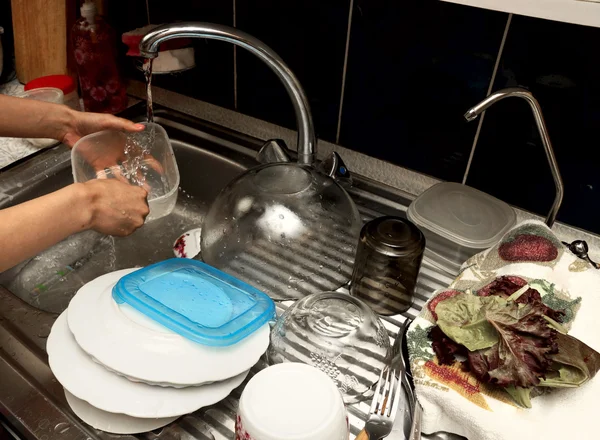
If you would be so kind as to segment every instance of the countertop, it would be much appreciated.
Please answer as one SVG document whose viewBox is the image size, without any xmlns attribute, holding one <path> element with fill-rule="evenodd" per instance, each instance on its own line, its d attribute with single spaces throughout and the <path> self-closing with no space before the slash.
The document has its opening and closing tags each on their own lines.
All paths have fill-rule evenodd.
<svg viewBox="0 0 600 440">
<path fill-rule="evenodd" d="M 20 159 L 38 151 L 39 151 L 39 147 L 35 147 L 29 142 L 23 139 L 0 137 L 0 169 Z M 0 94 L 10 95 L 13 96 L 21 93 L 24 89 L 23 85 L 19 83 L 16 79 L 0 86 Z"/>
</svg>

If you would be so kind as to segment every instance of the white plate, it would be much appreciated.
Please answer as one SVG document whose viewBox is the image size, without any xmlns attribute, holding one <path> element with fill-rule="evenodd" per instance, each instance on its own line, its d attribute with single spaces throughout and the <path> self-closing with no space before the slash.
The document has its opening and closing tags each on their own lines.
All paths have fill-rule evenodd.
<svg viewBox="0 0 600 440">
<path fill-rule="evenodd" d="M 136 269 L 127 269 L 104 275 L 83 286 L 77 293 L 70 303 L 67 311 L 69 327 L 80 347 L 97 361 L 110 369 L 131 379 L 148 383 L 179 387 L 203 384 L 227 379 L 248 370 L 255 364 L 268 347 L 270 330 L 268 324 L 236 344 L 226 347 L 210 347 L 193 342 L 159 324 L 136 310 L 127 304 L 117 304 L 112 297 L 112 289 L 118 280 Z"/>
<path fill-rule="evenodd" d="M 200 408 L 211 405 L 225 398 L 235 388 L 241 384 L 247 375 L 247 371 L 226 381 L 213 383 L 209 385 L 181 388 L 154 386 L 139 382 L 134 382 L 111 372 L 92 360 L 77 344 L 68 327 L 66 313 L 62 313 L 53 326 L 47 342 L 47 349 L 50 368 L 63 387 L 77 397 L 104 411 L 123 414 L 140 418 L 161 418 L 178 416 L 193 412 Z"/>
<path fill-rule="evenodd" d="M 86 423 L 96 429 L 115 434 L 136 434 L 151 431 L 162 427 L 174 421 L 177 417 L 158 418 L 154 419 L 132 417 L 124 414 L 119 414 L 103 411 L 74 396 L 65 389 L 65 396 L 68 403 L 75 414 Z"/>
</svg>

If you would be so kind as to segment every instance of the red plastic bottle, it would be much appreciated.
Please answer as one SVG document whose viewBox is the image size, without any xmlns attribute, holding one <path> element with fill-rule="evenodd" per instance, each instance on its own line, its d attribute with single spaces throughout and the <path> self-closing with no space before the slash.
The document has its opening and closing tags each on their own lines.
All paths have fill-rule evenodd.
<svg viewBox="0 0 600 440">
<path fill-rule="evenodd" d="M 94 1 L 86 0 L 81 7 L 81 17 L 75 24 L 72 30 L 72 37 L 75 57 L 85 111 L 109 113 L 116 113 L 123 110 L 127 107 L 126 87 L 118 72 L 115 32 L 103 18 L 97 14 L 97 9 Z"/>
</svg>

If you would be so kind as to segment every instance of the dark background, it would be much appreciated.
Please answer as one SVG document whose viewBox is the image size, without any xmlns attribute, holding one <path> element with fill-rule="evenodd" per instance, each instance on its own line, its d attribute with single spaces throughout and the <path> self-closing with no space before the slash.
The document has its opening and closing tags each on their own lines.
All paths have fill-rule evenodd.
<svg viewBox="0 0 600 440">
<path fill-rule="evenodd" d="M 444 180 L 463 181 L 479 122 L 466 123 L 463 113 L 486 96 L 507 24 L 508 14 L 430 0 L 129 0 L 107 0 L 108 19 L 120 33 L 151 23 L 191 20 L 208 21 L 237 26 L 272 46 L 298 76 L 309 97 L 319 138 Z M 530 90 L 541 103 L 567 191 L 557 219 L 600 234 L 600 151 L 596 133 L 600 127 L 600 29 L 514 15 L 511 20 L 492 90 L 519 85 Z M 552 179 L 529 107 L 524 101 L 513 98 L 500 102 L 487 112 L 466 182 L 509 203 L 545 216 L 555 195 Z M 176 75 L 155 76 L 153 84 L 294 129 L 296 120 L 284 88 L 266 66 L 240 49 L 235 57 L 232 45 L 212 41 L 196 41 L 196 69 Z M 143 80 L 131 61 L 123 56 L 121 62 L 127 77 Z M 346 69 L 344 65 L 349 23 L 351 28 Z M 0 25 L 6 26 L 6 16 L 0 0 Z"/>
</svg>

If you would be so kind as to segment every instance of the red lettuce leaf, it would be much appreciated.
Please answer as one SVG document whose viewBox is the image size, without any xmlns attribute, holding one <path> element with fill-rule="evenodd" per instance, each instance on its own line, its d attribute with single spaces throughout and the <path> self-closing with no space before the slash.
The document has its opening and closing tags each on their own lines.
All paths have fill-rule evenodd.
<svg viewBox="0 0 600 440">
<path fill-rule="evenodd" d="M 506 299 L 515 292 L 528 283 L 525 279 L 515 276 L 501 276 L 477 291 L 477 296 L 486 296 L 497 295 Z"/>
<path fill-rule="evenodd" d="M 428 335 L 432 342 L 432 347 L 440 364 L 445 365 L 452 365 L 455 361 L 455 354 L 466 356 L 468 352 L 465 346 L 458 344 L 444 334 L 444 333 L 438 326 L 434 326 L 429 331 Z"/>
<path fill-rule="evenodd" d="M 544 318 L 544 309 L 537 304 L 518 304 L 510 301 L 505 308 L 487 311 L 487 319 L 498 332 L 500 339 L 499 343 L 491 348 L 470 353 L 468 357 L 470 368 L 479 380 L 505 387 L 509 386 L 526 387 L 536 386 L 549 370 L 553 362 L 552 355 L 558 352 L 557 332 L 548 326 Z"/>
<path fill-rule="evenodd" d="M 486 297 L 494 295 L 499 296 L 505 299 L 527 284 L 527 281 L 522 278 L 514 276 L 501 276 L 477 291 L 477 295 Z M 537 307 L 542 307 L 545 315 L 558 322 L 562 322 L 565 315 L 564 311 L 557 311 L 547 306 L 542 302 L 542 298 L 539 292 L 534 289 L 528 289 L 525 293 L 520 296 L 515 302 L 523 304 L 531 304 Z"/>
</svg>

